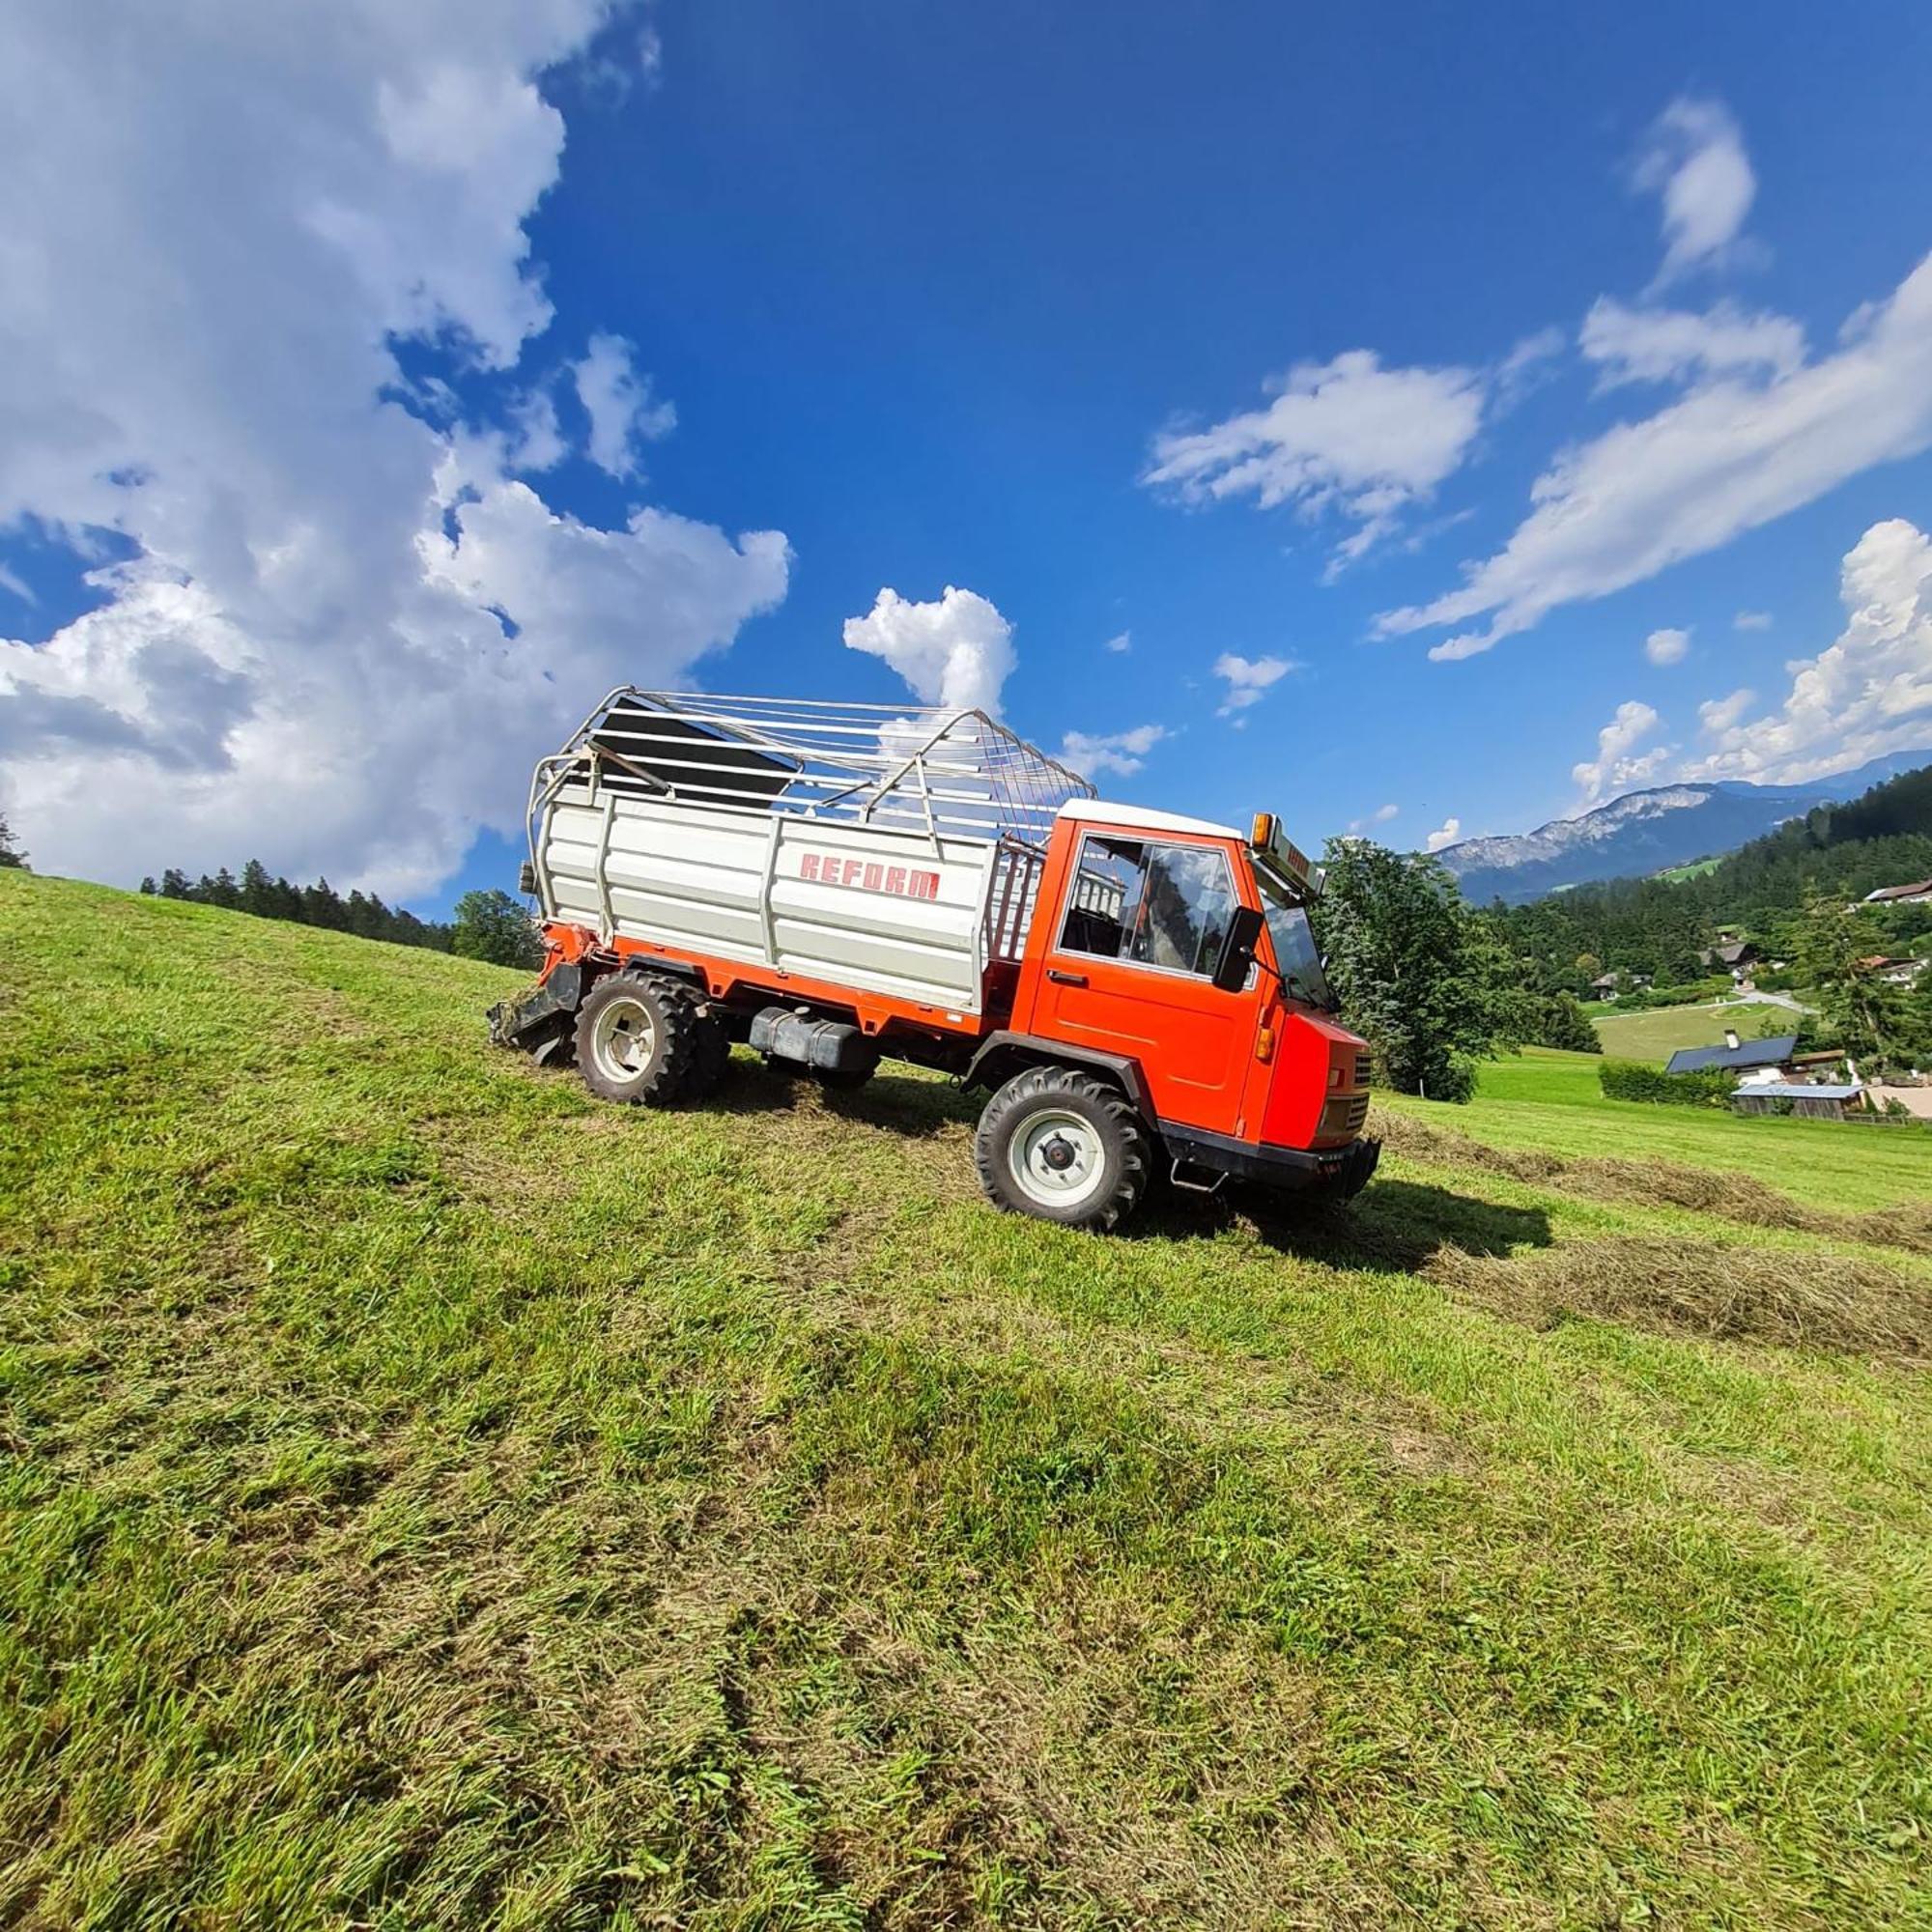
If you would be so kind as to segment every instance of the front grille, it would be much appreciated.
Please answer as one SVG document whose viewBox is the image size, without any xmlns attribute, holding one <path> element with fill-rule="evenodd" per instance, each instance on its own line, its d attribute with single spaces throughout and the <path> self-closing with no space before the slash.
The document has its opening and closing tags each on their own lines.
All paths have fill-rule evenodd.
<svg viewBox="0 0 1932 1932">
<path fill-rule="evenodd" d="M 1372 1058 L 1370 1052 L 1362 1051 L 1355 1054 L 1354 1072 L 1354 1085 L 1358 1088 L 1368 1088 L 1372 1083 Z"/>
<path fill-rule="evenodd" d="M 1359 1135 L 1366 1122 L 1370 1101 L 1366 1093 L 1349 1096 L 1340 1096 L 1327 1102 L 1322 1108 L 1318 1132 L 1321 1139 L 1333 1139 L 1345 1136 L 1351 1138 Z"/>
</svg>

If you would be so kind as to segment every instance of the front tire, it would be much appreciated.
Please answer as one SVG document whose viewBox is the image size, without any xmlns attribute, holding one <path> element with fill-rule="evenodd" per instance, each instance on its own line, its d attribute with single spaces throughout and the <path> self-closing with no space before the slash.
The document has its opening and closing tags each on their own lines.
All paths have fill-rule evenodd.
<svg viewBox="0 0 1932 1932">
<path fill-rule="evenodd" d="M 697 1062 L 699 1030 L 704 1026 L 696 994 L 681 983 L 650 973 L 619 972 L 599 980 L 580 1005 L 575 1031 L 576 1059 L 585 1085 L 595 1095 L 623 1104 L 668 1105 L 683 1096 Z"/>
<path fill-rule="evenodd" d="M 1110 1230 L 1134 1209 L 1146 1190 L 1151 1169 L 1147 1137 L 1136 1113 L 1120 1092 L 1092 1076 L 1064 1067 L 1037 1066 L 1019 1073 L 999 1089 L 981 1112 L 974 1151 L 982 1189 L 999 1208 L 1097 1233 Z"/>
</svg>

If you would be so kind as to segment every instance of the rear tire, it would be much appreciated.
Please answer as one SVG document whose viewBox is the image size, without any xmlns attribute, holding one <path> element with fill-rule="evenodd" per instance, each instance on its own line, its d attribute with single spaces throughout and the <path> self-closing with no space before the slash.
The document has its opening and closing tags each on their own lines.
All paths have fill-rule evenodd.
<svg viewBox="0 0 1932 1932">
<path fill-rule="evenodd" d="M 1095 1232 L 1109 1231 L 1137 1207 L 1148 1186 L 1151 1167 L 1147 1137 L 1136 1112 L 1119 1091 L 1087 1074 L 1051 1065 L 1031 1067 L 1005 1083 L 985 1105 L 976 1134 L 975 1158 L 983 1190 L 1000 1209 Z"/>
<path fill-rule="evenodd" d="M 731 1038 L 724 1019 L 712 1015 L 700 1019 L 696 1033 L 692 1065 L 684 1092 L 684 1098 L 700 1100 L 712 1096 L 724 1082 L 730 1065 Z"/>
<path fill-rule="evenodd" d="M 705 1025 L 695 991 L 681 982 L 649 973 L 620 972 L 599 980 L 580 1005 L 575 1031 L 575 1053 L 585 1086 L 597 1096 L 623 1104 L 668 1105 L 683 1096 L 697 1059 L 699 1034 Z"/>
</svg>

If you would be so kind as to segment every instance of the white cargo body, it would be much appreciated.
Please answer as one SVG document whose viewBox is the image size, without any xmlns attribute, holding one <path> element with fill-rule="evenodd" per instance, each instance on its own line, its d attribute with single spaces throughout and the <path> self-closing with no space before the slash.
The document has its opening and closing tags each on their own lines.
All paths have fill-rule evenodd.
<svg viewBox="0 0 1932 1932">
<path fill-rule="evenodd" d="M 980 1011 L 988 965 L 1019 956 L 1047 833 L 1060 806 L 1093 788 L 979 712 L 799 703 L 620 690 L 603 702 L 564 750 L 539 766 L 530 800 L 531 850 L 543 917 L 590 929 L 606 945 L 618 938 L 924 1004 L 960 1017 Z"/>
</svg>

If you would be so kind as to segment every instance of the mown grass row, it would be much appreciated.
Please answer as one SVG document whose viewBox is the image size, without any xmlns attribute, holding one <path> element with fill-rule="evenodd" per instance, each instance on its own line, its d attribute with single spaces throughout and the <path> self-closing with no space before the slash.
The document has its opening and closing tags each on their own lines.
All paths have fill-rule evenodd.
<svg viewBox="0 0 1932 1932">
<path fill-rule="evenodd" d="M 0 1269 L 7 1460 L 0 1548 L 0 1915 L 53 1923 L 897 1925 L 1818 1923 L 1922 1923 L 1927 1406 L 1921 1376 L 1882 1356 L 1696 1341 L 1606 1321 L 1524 1319 L 1455 1269 L 1529 1270 L 1591 1243 L 1654 1237 L 1660 1213 L 1399 1155 L 1349 1217 L 1326 1221 L 1175 1207 L 1105 1242 L 992 1215 L 972 1190 L 966 1109 L 943 1083 L 896 1076 L 836 1101 L 740 1065 L 726 1105 L 703 1115 L 620 1114 L 479 1042 L 490 970 L 46 881 L 0 881 Z M 1728 1227 L 1748 1255 L 1830 1262 L 1824 1239 Z"/>
</svg>

